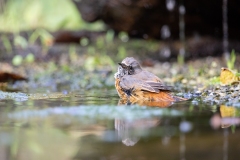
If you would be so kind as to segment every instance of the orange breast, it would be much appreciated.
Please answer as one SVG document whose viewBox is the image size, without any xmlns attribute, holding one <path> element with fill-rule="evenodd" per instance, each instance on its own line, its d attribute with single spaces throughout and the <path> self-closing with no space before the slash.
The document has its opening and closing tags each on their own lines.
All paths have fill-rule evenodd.
<svg viewBox="0 0 240 160">
<path fill-rule="evenodd" d="M 155 93 L 146 91 L 136 91 L 132 93 L 131 99 L 137 99 L 145 101 L 167 101 L 174 102 L 175 100 L 174 96 L 169 93 L 171 92 L 167 91 L 160 91 L 159 93 Z"/>
<path fill-rule="evenodd" d="M 119 84 L 120 81 L 118 77 L 116 80 L 115 78 L 115 87 L 117 91 L 120 98 L 123 99 L 127 99 L 127 96 L 126 95 L 122 90 Z"/>
</svg>

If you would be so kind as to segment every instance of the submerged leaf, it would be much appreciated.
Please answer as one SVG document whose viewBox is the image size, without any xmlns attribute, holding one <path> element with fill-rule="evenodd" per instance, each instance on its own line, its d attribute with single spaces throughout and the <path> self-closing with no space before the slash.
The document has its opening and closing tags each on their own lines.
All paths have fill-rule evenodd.
<svg viewBox="0 0 240 160">
<path fill-rule="evenodd" d="M 236 76 L 236 73 L 233 71 L 227 68 L 223 68 L 221 69 L 220 80 L 221 84 L 226 85 L 227 85 L 231 84 L 235 82 L 239 82 L 239 78 L 240 80 L 239 76 Z"/>
</svg>

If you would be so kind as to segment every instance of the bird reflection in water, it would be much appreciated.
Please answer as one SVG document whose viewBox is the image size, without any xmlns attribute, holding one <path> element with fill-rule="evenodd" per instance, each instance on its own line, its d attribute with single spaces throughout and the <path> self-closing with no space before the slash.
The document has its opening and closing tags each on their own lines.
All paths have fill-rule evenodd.
<svg viewBox="0 0 240 160">
<path fill-rule="evenodd" d="M 123 141 L 121 142 L 127 146 L 134 146 L 139 140 L 141 136 L 141 132 L 142 133 L 148 129 L 149 129 L 156 126 L 160 123 L 160 119 L 156 118 L 152 118 L 154 119 L 147 119 L 129 120 L 119 119 L 115 119 L 115 128 L 117 131 L 118 137 Z"/>
<path fill-rule="evenodd" d="M 118 103 L 118 105 L 137 105 L 141 106 L 156 107 L 165 108 L 170 106 L 175 102 L 169 101 L 146 101 L 136 100 L 132 100 L 120 99 Z"/>
<path fill-rule="evenodd" d="M 117 131 L 118 136 L 122 141 L 123 144 L 127 146 L 134 146 L 139 140 L 141 136 L 141 132 L 142 133 L 148 129 L 152 128 L 160 124 L 160 119 L 158 118 L 154 118 L 152 119 L 145 119 L 131 120 L 119 119 L 115 119 L 115 128 Z M 152 107 L 156 107 L 165 108 L 170 106 L 175 102 L 169 101 L 150 101 L 132 100 L 120 99 L 118 103 L 118 105 L 135 105 Z"/>
</svg>

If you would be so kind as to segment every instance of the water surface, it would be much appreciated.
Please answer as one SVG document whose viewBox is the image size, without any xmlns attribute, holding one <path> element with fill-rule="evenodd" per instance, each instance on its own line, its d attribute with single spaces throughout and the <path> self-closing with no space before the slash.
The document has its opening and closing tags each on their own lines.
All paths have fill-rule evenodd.
<svg viewBox="0 0 240 160">
<path fill-rule="evenodd" d="M 240 131 L 238 126 L 240 119 L 238 116 L 239 111 L 238 107 L 220 106 L 207 104 L 195 99 L 180 103 L 176 103 L 164 108 L 134 105 L 119 105 L 119 99 L 115 90 L 102 90 L 80 91 L 72 93 L 65 92 L 44 94 L 40 93 L 32 95 L 24 98 L 24 94 L 19 98 L 17 94 L 14 98 L 3 98 L 0 102 L 0 120 L 1 124 L 0 129 L 0 159 L 32 160 L 52 159 L 63 160 L 69 159 L 76 160 L 131 160 L 135 159 L 144 160 L 157 160 L 161 159 L 170 160 L 182 160 L 186 159 L 205 160 L 221 159 L 226 160 L 236 160 L 240 151 L 239 136 Z"/>
</svg>

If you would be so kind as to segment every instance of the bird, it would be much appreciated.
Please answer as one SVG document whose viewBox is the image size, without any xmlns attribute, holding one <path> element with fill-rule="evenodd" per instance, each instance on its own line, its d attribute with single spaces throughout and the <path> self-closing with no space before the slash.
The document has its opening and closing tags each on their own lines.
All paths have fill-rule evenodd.
<svg viewBox="0 0 240 160">
<path fill-rule="evenodd" d="M 161 123 L 161 119 L 159 118 L 140 119 L 134 119 L 136 120 L 130 119 L 120 119 L 116 118 L 114 121 L 114 125 L 117 132 L 118 137 L 121 139 L 122 139 L 122 143 L 127 146 L 133 146 L 140 140 L 141 136 L 142 135 L 138 133 L 140 132 L 133 132 L 135 131 L 142 130 L 146 130 L 155 127 Z"/>
<path fill-rule="evenodd" d="M 115 80 L 115 87 L 117 91 L 120 98 L 126 101 L 133 102 L 139 101 L 144 102 L 148 104 L 154 103 L 156 105 L 157 102 L 162 103 L 164 107 L 165 106 L 172 104 L 172 102 L 176 102 L 183 101 L 187 100 L 187 99 L 173 95 L 170 86 L 166 86 L 161 79 L 152 73 L 146 70 L 142 69 L 142 68 L 137 60 L 132 57 L 125 57 L 127 58 L 123 59 L 121 63 L 119 63 L 118 70 L 115 74 L 114 76 Z"/>
</svg>

